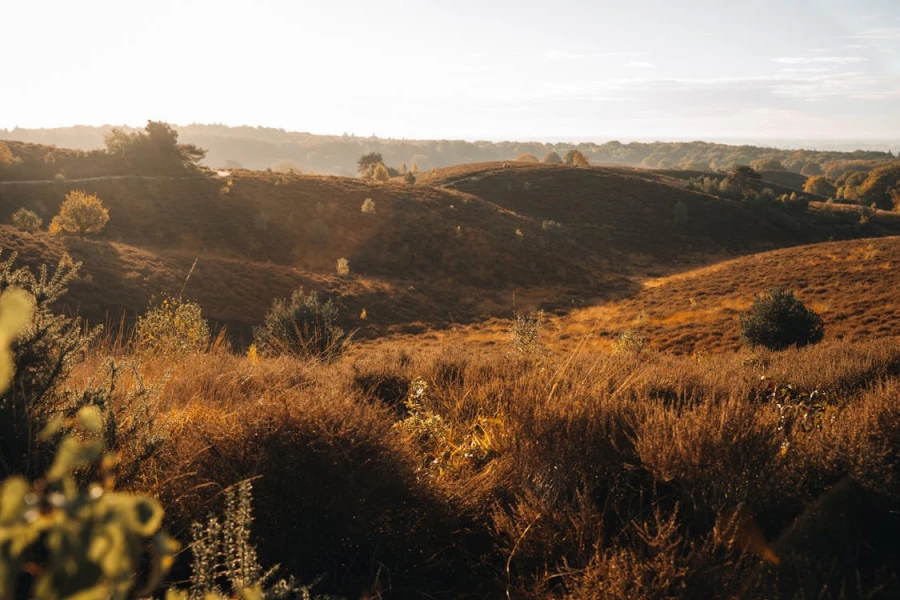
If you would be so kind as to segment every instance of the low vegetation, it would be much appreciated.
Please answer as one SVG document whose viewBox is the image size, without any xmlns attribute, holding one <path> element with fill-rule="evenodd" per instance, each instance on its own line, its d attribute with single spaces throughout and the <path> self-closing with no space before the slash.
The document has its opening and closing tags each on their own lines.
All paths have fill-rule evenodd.
<svg viewBox="0 0 900 600">
<path fill-rule="evenodd" d="M 122 595 L 157 584 L 174 558 L 173 581 L 192 582 L 193 590 L 235 593 L 246 585 L 268 598 L 314 583 L 314 592 L 359 596 L 626 598 L 684 597 L 847 597 L 896 593 L 900 461 L 895 450 L 900 442 L 900 339 L 888 338 L 861 343 L 834 342 L 774 352 L 761 347 L 734 354 L 677 357 L 623 341 L 623 350 L 555 353 L 537 312 L 516 322 L 510 345 L 473 353 L 463 338 L 424 350 L 400 343 L 346 351 L 325 363 L 296 336 L 302 318 L 316 327 L 334 314 L 313 296 L 298 293 L 273 308 L 257 342 L 262 355 L 243 356 L 220 345 L 184 352 L 151 352 L 136 338 L 81 338 L 55 383 L 35 396 L 35 372 L 56 373 L 50 360 L 29 368 L 30 361 L 59 353 L 17 351 L 53 313 L 45 302 L 27 328 L 6 294 L 0 301 L 0 331 L 14 343 L 15 393 L 27 395 L 20 453 L 2 447 L 8 475 L 40 464 L 50 487 L 34 488 L 38 499 L 59 485 L 64 494 L 47 506 L 60 519 L 29 521 L 25 479 L 4 482 L 1 532 L 22 537 L 24 549 L 48 539 L 27 532 L 50 526 L 75 537 L 66 554 L 16 552 L 0 555 L 5 574 L 40 569 L 38 581 L 3 576 L 6 591 L 22 585 L 67 586 L 68 593 L 102 587 Z M 66 560 L 96 561 L 91 544 L 115 528 L 123 550 L 76 580 L 51 576 Z M 96 389 L 96 372 L 110 359 L 132 363 L 134 371 L 102 396 L 69 391 Z M 109 433 L 130 428 L 128 438 L 163 439 L 148 455 L 118 448 L 119 462 L 100 460 L 103 448 L 117 448 Z M 30 290 L 39 299 L 42 279 L 6 265 L 5 286 Z M 159 386 L 140 412 L 129 403 L 136 388 Z M 160 529 L 172 532 L 193 550 L 179 555 Z M 114 476 L 136 495 L 113 493 L 105 482 Z M 258 519 L 250 519 L 249 478 L 253 478 Z M 222 494 L 227 507 L 223 519 L 208 520 Z M 280 585 L 259 565 L 279 563 Z M 149 538 L 158 551 L 144 557 L 135 551 Z M 36 437 L 48 424 L 64 435 Z M 132 415 L 131 421 L 109 421 L 111 414 Z M 302 352 L 282 351 L 297 340 Z M 259 546 L 249 541 L 251 521 Z M 82 427 L 80 438 L 64 436 Z"/>
<path fill-rule="evenodd" d="M 270 356 L 288 355 L 302 358 L 329 359 L 341 354 L 349 341 L 349 336 L 337 325 L 338 311 L 331 301 L 321 302 L 315 292 L 307 294 L 301 289 L 295 290 L 289 299 L 276 299 L 266 315 L 264 324 L 254 330 L 254 344 L 259 351 Z"/>
<path fill-rule="evenodd" d="M 201 174 L 195 169 L 200 153 L 180 145 L 172 129 L 150 123 L 144 132 L 116 132 L 101 160 L 120 166 L 147 155 L 149 175 L 101 181 L 8 184 L 11 204 L 42 213 L 69 192 L 52 229 L 87 235 L 110 220 L 103 240 L 86 242 L 2 226 L 6 241 L 32 265 L 45 256 L 62 256 L 55 269 L 0 266 L 0 596 L 227 597 L 634 598 L 844 598 L 900 595 L 896 541 L 900 531 L 900 331 L 893 264 L 900 262 L 900 237 L 820 243 L 755 254 L 759 249 L 896 232 L 899 217 L 871 207 L 825 204 L 765 178 L 794 168 L 781 153 L 754 156 L 752 164 L 705 175 L 590 167 L 599 147 L 523 146 L 499 162 L 423 173 L 413 189 L 418 164 L 434 166 L 422 147 L 395 172 L 371 146 L 356 154 L 358 178 L 337 179 L 296 173 Z M 105 331 L 72 316 L 77 307 L 94 311 L 111 298 L 127 313 L 121 324 Z M 894 195 L 883 172 L 872 169 L 833 185 L 834 190 Z M 222 333 L 222 322 L 253 324 L 231 336 Z M 509 321 L 509 297 L 529 308 Z M 442 331 L 427 320 L 440 313 L 448 325 Z"/>
<path fill-rule="evenodd" d="M 39 231 L 43 223 L 43 219 L 35 212 L 25 208 L 21 208 L 14 212 L 11 218 L 12 223 L 17 229 L 32 233 Z"/>
</svg>

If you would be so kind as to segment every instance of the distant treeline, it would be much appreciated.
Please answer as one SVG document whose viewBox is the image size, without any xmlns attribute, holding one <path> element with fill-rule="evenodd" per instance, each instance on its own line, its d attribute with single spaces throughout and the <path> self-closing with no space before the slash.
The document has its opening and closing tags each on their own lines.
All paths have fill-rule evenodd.
<svg viewBox="0 0 900 600">
<path fill-rule="evenodd" d="M 751 165 L 758 170 L 783 170 L 808 175 L 826 175 L 835 180 L 846 171 L 872 168 L 874 163 L 894 160 L 892 152 L 858 150 L 854 152 L 787 150 L 746 145 L 741 146 L 702 142 L 604 143 L 560 143 L 465 141 L 459 140 L 402 140 L 371 137 L 318 135 L 267 128 L 212 125 L 189 125 L 177 128 L 180 141 L 208 150 L 203 164 L 212 167 L 259 169 L 296 169 L 301 171 L 351 176 L 357 174 L 357 161 L 361 155 L 372 152 L 381 153 L 386 165 L 399 168 L 403 164 L 418 166 L 419 171 L 465 163 L 512 159 L 523 154 L 532 154 L 540 158 L 550 152 L 564 153 L 573 149 L 579 150 L 593 164 L 610 164 L 651 168 L 705 171 L 726 171 L 738 165 Z M 79 126 L 70 128 L 0 130 L 0 139 L 51 145 L 86 151 L 103 148 L 105 138 L 114 130 L 112 126 L 94 127 Z M 119 128 L 126 133 L 138 130 Z"/>
</svg>

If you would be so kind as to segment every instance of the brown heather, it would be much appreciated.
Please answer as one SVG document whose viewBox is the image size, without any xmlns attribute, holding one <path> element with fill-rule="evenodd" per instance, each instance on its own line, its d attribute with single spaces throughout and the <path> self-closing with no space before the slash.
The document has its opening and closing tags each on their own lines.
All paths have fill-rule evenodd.
<svg viewBox="0 0 900 600">
<path fill-rule="evenodd" d="M 716 597 L 853 598 L 897 594 L 900 487 L 900 338 L 887 338 L 866 343 L 826 342 L 812 348 L 688 358 L 650 352 L 610 354 L 598 351 L 520 356 L 503 347 L 473 354 L 461 340 L 424 350 L 384 343 L 376 350 L 362 344 L 332 363 L 237 357 L 221 346 L 176 362 L 158 355 L 132 356 L 147 384 L 166 379 L 151 424 L 167 437 L 161 451 L 141 465 L 138 487 L 159 496 L 167 510 L 170 531 L 186 540 L 188 525 L 219 505 L 223 490 L 245 478 L 254 478 L 255 534 L 263 564 L 279 563 L 303 582 L 325 576 L 318 589 L 353 597 L 440 597 L 677 598 Z M 780 430 L 782 413 L 765 386 L 769 380 L 824 394 L 824 416 L 811 427 Z M 106 354 L 129 357 L 128 345 L 107 340 L 71 377 L 73 384 L 88 377 Z"/>
</svg>

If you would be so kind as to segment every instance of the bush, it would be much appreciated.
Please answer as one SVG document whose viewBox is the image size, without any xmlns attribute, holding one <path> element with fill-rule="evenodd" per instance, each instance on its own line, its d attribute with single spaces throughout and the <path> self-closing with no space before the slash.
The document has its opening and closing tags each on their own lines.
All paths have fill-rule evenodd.
<svg viewBox="0 0 900 600">
<path fill-rule="evenodd" d="M 349 341 L 349 336 L 337 325 L 338 311 L 331 301 L 320 302 L 316 293 L 305 294 L 301 288 L 292 293 L 290 300 L 276 299 L 267 314 L 263 326 L 254 328 L 254 342 L 260 351 L 270 356 L 282 354 L 288 354 L 299 357 L 329 359 L 338 356 L 344 349 Z"/>
<path fill-rule="evenodd" d="M 557 152 L 553 151 L 549 151 L 551 152 L 546 153 L 542 160 L 542 162 L 549 164 L 561 164 L 563 161 Z"/>
<path fill-rule="evenodd" d="M 139 318 L 136 327 L 137 342 L 150 350 L 164 354 L 181 355 L 204 352 L 210 343 L 210 331 L 207 322 L 202 316 L 201 307 L 197 303 L 179 298 L 164 297 L 158 304 L 150 306 L 145 314 Z"/>
<path fill-rule="evenodd" d="M 113 491 L 105 465 L 115 461 L 106 455 L 100 435 L 102 420 L 96 408 L 83 408 L 69 427 L 80 431 L 62 440 L 52 465 L 43 479 L 31 484 L 22 475 L 10 478 L 0 484 L 3 511 L 0 528 L 0 598 L 114 598 L 149 597 L 166 575 L 178 549 L 178 543 L 160 530 L 164 511 L 157 500 L 151 497 Z M 104 481 L 79 486 L 85 472 L 102 473 Z M 45 437 L 54 436 L 65 424 L 61 421 L 41 434 Z M 136 577 L 144 567 L 143 577 Z"/>
<path fill-rule="evenodd" d="M 523 153 L 516 157 L 516 161 L 520 162 L 524 162 L 535 163 L 539 162 L 537 158 L 534 154 L 527 153 Z"/>
<path fill-rule="evenodd" d="M 33 233 L 39 231 L 43 223 L 43 221 L 39 215 L 33 211 L 25 208 L 21 208 L 14 212 L 11 219 L 14 226 L 20 230 Z"/>
<path fill-rule="evenodd" d="M 79 234 L 83 240 L 86 233 L 99 233 L 105 226 L 109 219 L 108 211 L 97 196 L 76 190 L 67 194 L 61 206 L 59 214 L 52 219 L 49 230 L 53 233 L 65 232 Z"/>
<path fill-rule="evenodd" d="M 823 176 L 811 176 L 805 183 L 802 190 L 807 193 L 814 194 L 828 198 L 834 197 L 837 190 L 835 184 Z"/>
<path fill-rule="evenodd" d="M 589 166 L 589 162 L 587 158 L 578 150 L 572 149 L 567 152 L 563 160 L 566 164 L 574 166 Z"/>
<path fill-rule="evenodd" d="M 361 207 L 361 213 L 372 214 L 376 213 L 375 206 L 375 202 L 370 198 L 366 198 L 363 203 Z"/>
<path fill-rule="evenodd" d="M 77 362 L 81 359 L 93 334 L 83 335 L 81 321 L 56 313 L 52 308 L 66 292 L 68 284 L 76 277 L 81 264 L 64 255 L 51 276 L 46 266 L 42 266 L 37 277 L 28 268 L 12 269 L 17 255 L 13 254 L 8 260 L 0 264 L 0 295 L 12 289 L 24 290 L 32 299 L 33 312 L 27 326 L 19 335 L 11 339 L 12 359 L 15 374 L 6 392 L 0 393 L 0 473 L 20 472 L 35 475 L 44 467 L 38 463 L 35 450 L 35 437 L 51 417 L 61 385 Z"/>
<path fill-rule="evenodd" d="M 820 342 L 824 334 L 824 326 L 820 316 L 805 306 L 793 293 L 782 288 L 776 288 L 755 297 L 752 307 L 748 313 L 742 313 L 740 317 L 741 339 L 748 345 L 760 345 L 773 350 L 782 350 L 790 346 L 804 346 Z"/>
<path fill-rule="evenodd" d="M 374 167 L 373 174 L 373 180 L 380 182 L 387 182 L 390 178 L 390 174 L 386 166 L 380 163 Z"/>
</svg>

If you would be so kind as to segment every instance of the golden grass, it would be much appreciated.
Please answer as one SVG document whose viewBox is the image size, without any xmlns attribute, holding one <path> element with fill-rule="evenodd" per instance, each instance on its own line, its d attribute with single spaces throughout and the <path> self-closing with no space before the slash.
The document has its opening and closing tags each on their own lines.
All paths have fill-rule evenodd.
<svg viewBox="0 0 900 600">
<path fill-rule="evenodd" d="M 381 593 L 391 597 L 567 597 L 571 598 L 746 597 L 848 597 L 898 589 L 889 572 L 900 564 L 895 548 L 900 502 L 900 406 L 900 337 L 864 343 L 831 342 L 800 350 L 682 357 L 651 352 L 613 354 L 580 344 L 575 351 L 518 356 L 504 343 L 486 347 L 459 333 L 420 346 L 412 335 L 402 342 L 361 345 L 334 363 L 303 362 L 287 358 L 250 360 L 221 348 L 181 360 L 131 354 L 126 344 L 107 339 L 71 377 L 70 385 L 85 381 L 108 353 L 136 363 L 145 383 L 163 383 L 151 426 L 168 436 L 166 445 L 150 460 L 142 462 L 135 486 L 158 495 L 167 507 L 169 529 L 184 539 L 187 525 L 216 507 L 221 490 L 246 477 L 255 478 L 257 537 L 264 562 L 278 562 L 306 582 L 325 574 L 322 588 L 352 597 Z M 798 415 L 788 427 L 762 376 L 808 393 L 817 388 L 826 396 L 824 417 L 804 429 Z"/>
</svg>

